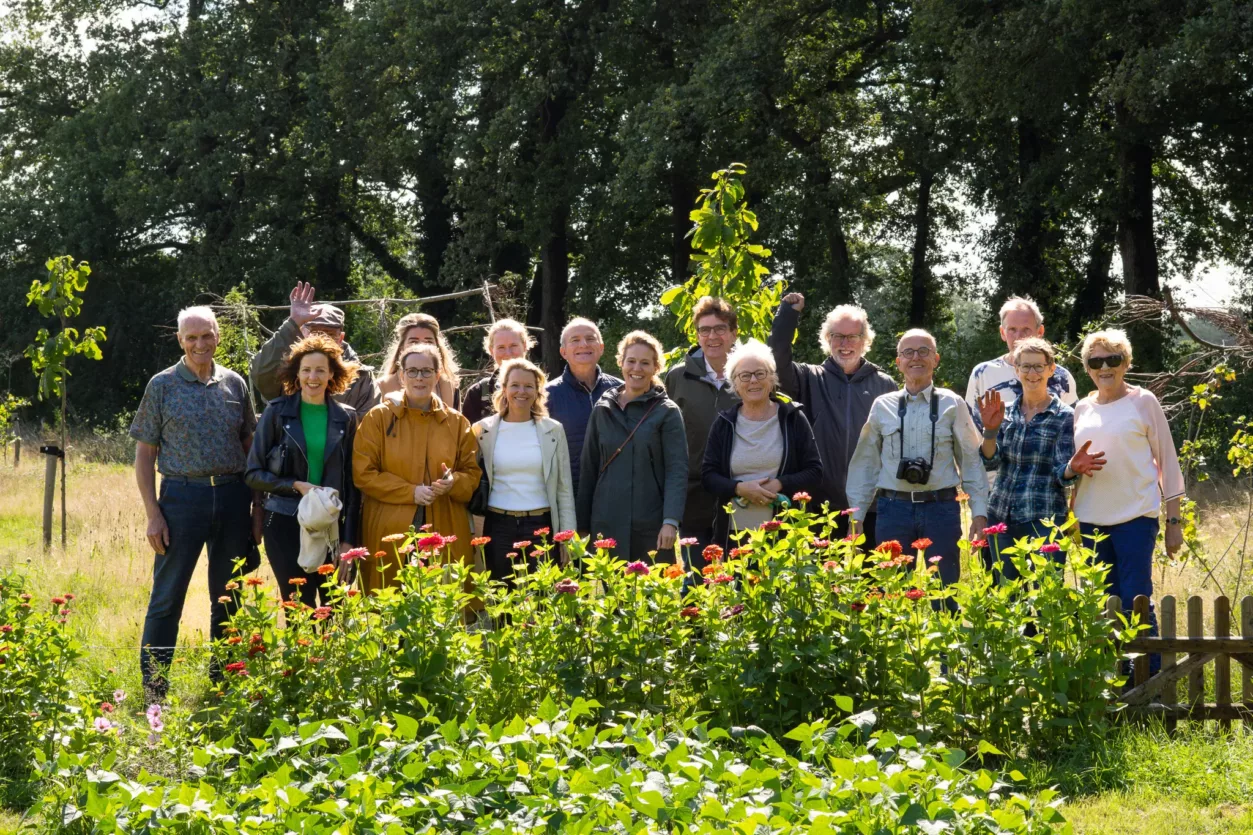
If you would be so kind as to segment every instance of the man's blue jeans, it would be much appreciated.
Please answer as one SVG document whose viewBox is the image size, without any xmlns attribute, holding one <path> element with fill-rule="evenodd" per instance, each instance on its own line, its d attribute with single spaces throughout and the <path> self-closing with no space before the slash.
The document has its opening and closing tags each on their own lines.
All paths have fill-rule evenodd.
<svg viewBox="0 0 1253 835">
<path fill-rule="evenodd" d="M 201 485 L 162 479 L 158 503 L 168 527 L 170 541 L 165 554 L 155 556 L 153 583 L 141 640 L 141 666 L 144 688 L 157 697 L 165 696 L 165 672 L 172 660 L 179 632 L 179 624 L 188 588 L 202 549 L 208 550 L 208 590 L 211 606 L 210 639 L 222 638 L 224 625 L 237 606 L 235 595 L 229 595 L 230 603 L 219 600 L 228 595 L 226 584 L 231 580 L 235 560 L 247 556 L 251 540 L 251 492 L 242 480 L 218 486 Z"/>
<path fill-rule="evenodd" d="M 938 555 L 942 558 L 939 564 L 939 574 L 943 585 L 948 586 L 960 579 L 960 551 L 958 543 L 961 537 L 961 506 L 956 500 L 918 503 L 880 496 L 877 501 L 877 522 L 876 537 L 879 543 L 894 540 L 898 541 L 906 552 L 910 552 L 912 542 L 920 538 L 930 539 L 933 543 L 927 550 L 928 558 Z"/>
</svg>

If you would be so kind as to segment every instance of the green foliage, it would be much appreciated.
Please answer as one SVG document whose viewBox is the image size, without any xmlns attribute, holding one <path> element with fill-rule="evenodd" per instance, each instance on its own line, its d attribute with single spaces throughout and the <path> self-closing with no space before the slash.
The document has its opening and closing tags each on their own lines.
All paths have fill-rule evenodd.
<svg viewBox="0 0 1253 835">
<path fill-rule="evenodd" d="M 157 830 L 184 832 L 312 833 L 681 831 L 685 832 L 864 833 L 894 834 L 954 832 L 1021 835 L 1054 832 L 1063 822 L 1058 794 L 1049 790 L 1030 800 L 988 769 L 963 767 L 968 754 L 874 728 L 875 717 L 863 714 L 838 723 L 819 721 L 799 726 L 787 735 L 792 751 L 756 727 L 723 729 L 692 719 L 671 723 L 650 714 L 619 714 L 597 723 L 598 704 L 579 699 L 563 709 L 547 699 L 533 716 L 486 724 L 474 714 L 446 720 L 428 710 L 291 723 L 277 721 L 260 737 L 233 735 L 199 741 L 191 750 L 195 779 L 117 773 L 117 736 L 80 731 L 66 736 L 42 810 L 46 831 L 73 833 Z"/>
<path fill-rule="evenodd" d="M 31 404 L 29 400 L 17 397 L 11 393 L 6 393 L 3 399 L 0 399 L 0 443 L 7 443 L 12 441 L 14 436 L 14 421 L 17 411 Z"/>
<path fill-rule="evenodd" d="M 213 361 L 249 379 L 251 359 L 260 348 L 266 338 L 261 329 L 260 320 L 256 311 L 246 306 L 252 302 L 248 284 L 241 283 L 228 290 L 221 302 L 227 307 L 218 313 L 219 344 Z"/>
<path fill-rule="evenodd" d="M 77 329 L 68 326 L 68 322 L 82 311 L 82 295 L 87 290 L 87 276 L 92 272 L 86 261 L 75 264 L 72 256 L 66 255 L 47 260 L 48 280 L 33 280 L 27 295 L 27 305 L 36 307 L 42 316 L 58 318 L 61 328 L 53 337 L 46 328 L 40 328 L 33 344 L 26 349 L 25 355 L 31 362 L 33 371 L 39 379 L 39 399 L 61 395 L 65 377 L 70 373 L 65 363 L 73 356 L 83 356 L 95 360 L 103 359 L 99 344 L 106 339 L 104 327 L 89 327 L 80 337 Z"/>
<path fill-rule="evenodd" d="M 37 752 L 47 755 L 57 743 L 56 736 L 71 710 L 72 696 L 69 683 L 72 666 L 83 654 L 65 626 L 74 595 L 62 595 L 50 599 L 37 599 L 27 590 L 24 576 L 10 573 L 0 575 L 0 804 L 7 806 L 24 806 L 32 800 L 39 789 L 34 770 Z"/>
<path fill-rule="evenodd" d="M 471 604 L 466 567 L 445 565 L 419 533 L 393 545 L 392 561 L 416 550 L 417 561 L 400 567 L 400 587 L 366 597 L 342 590 L 332 607 L 311 613 L 254 585 L 218 651 L 222 664 L 233 665 L 213 721 L 223 732 L 262 733 L 271 722 L 393 712 L 420 701 L 443 717 L 471 705 L 485 722 L 531 713 L 548 697 L 595 700 L 609 711 L 652 711 L 675 717 L 708 713 L 720 724 L 759 725 L 774 733 L 841 711 L 873 711 L 890 727 L 964 744 L 981 739 L 1009 751 L 1025 744 L 1046 747 L 1101 731 L 1114 687 L 1115 648 L 1103 615 L 1103 569 L 1089 565 L 1091 552 L 1062 538 L 1073 583 L 1040 550 L 1043 539 L 1003 550 L 1020 564 L 1024 582 L 999 585 L 973 559 L 963 582 L 943 590 L 923 557 L 892 550 L 858 553 L 849 542 L 814 539 L 835 520 L 792 508 L 777 531 L 753 531 L 737 552 L 706 567 L 703 582 L 691 583 L 679 567 L 631 565 L 576 537 L 567 542 L 568 566 L 543 559 L 531 570 L 520 563 L 515 585 L 493 584 L 477 589 L 496 628 L 467 632 L 461 618 Z M 960 616 L 935 602 L 957 600 Z M 546 539 L 535 546 L 546 555 L 554 546 Z"/>
<path fill-rule="evenodd" d="M 696 275 L 683 284 L 671 287 L 662 294 L 659 301 L 677 317 L 679 329 L 684 331 L 692 344 L 697 341 L 692 311 L 701 297 L 710 296 L 724 298 L 737 310 L 741 338 L 754 337 L 764 342 L 768 336 L 775 311 L 783 294 L 783 282 L 767 282 L 769 271 L 762 260 L 771 256 L 770 250 L 750 240 L 758 228 L 757 215 L 748 207 L 743 180 L 748 168 L 738 162 L 711 175 L 715 186 L 701 190 L 697 208 L 690 213 L 695 225 L 690 234 Z"/>
</svg>

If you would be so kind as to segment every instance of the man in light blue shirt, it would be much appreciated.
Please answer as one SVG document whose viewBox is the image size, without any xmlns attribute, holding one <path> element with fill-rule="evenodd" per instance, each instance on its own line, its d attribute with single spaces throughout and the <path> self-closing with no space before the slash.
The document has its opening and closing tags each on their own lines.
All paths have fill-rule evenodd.
<svg viewBox="0 0 1253 835">
<path fill-rule="evenodd" d="M 908 330 L 898 342 L 896 363 L 905 381 L 905 390 L 879 396 L 873 403 L 850 463 L 846 491 L 859 527 L 877 491 L 877 542 L 896 540 L 907 550 L 916 539 L 931 539 L 926 556 L 940 556 L 939 573 L 945 586 L 960 577 L 961 511 L 957 493 L 967 492 L 973 519 L 970 538 L 978 538 L 986 524 L 988 485 L 979 449 L 982 439 L 963 399 L 952 391 L 934 386 L 934 373 L 940 359 L 934 337 L 924 329 Z"/>
</svg>

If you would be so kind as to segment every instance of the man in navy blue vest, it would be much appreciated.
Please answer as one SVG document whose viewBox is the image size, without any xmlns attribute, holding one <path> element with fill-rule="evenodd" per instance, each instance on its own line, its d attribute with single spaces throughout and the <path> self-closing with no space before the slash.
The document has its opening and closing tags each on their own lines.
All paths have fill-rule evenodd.
<svg viewBox="0 0 1253 835">
<path fill-rule="evenodd" d="M 547 405 L 550 416 L 563 424 L 568 444 L 572 471 L 573 488 L 577 494 L 580 475 L 579 468 L 582 449 L 587 427 L 593 407 L 604 392 L 623 383 L 622 379 L 603 373 L 598 364 L 604 350 L 604 344 L 598 326 L 590 320 L 579 317 L 571 320 L 563 329 L 560 340 L 560 352 L 567 365 L 562 374 L 546 385 Z"/>
</svg>

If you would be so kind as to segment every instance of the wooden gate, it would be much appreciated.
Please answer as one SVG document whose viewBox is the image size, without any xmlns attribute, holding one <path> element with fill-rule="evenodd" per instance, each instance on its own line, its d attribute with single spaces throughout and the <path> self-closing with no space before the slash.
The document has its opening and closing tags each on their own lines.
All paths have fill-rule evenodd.
<svg viewBox="0 0 1253 835">
<path fill-rule="evenodd" d="M 1186 635 L 1179 635 L 1176 600 L 1172 595 L 1160 598 L 1156 611 L 1160 636 L 1150 638 L 1145 632 L 1121 646 L 1124 653 L 1135 654 L 1130 688 L 1120 696 L 1126 714 L 1136 717 L 1158 716 L 1172 729 L 1179 719 L 1203 721 L 1216 720 L 1228 728 L 1236 719 L 1253 726 L 1253 596 L 1246 596 L 1240 601 L 1239 636 L 1231 635 L 1232 612 L 1228 597 L 1218 596 L 1212 603 L 1214 635 L 1205 635 L 1204 605 L 1201 596 L 1190 596 L 1186 603 Z M 1136 596 L 1132 608 L 1133 618 L 1147 623 L 1151 604 L 1146 596 Z M 1214 671 L 1214 702 L 1205 702 L 1205 667 L 1212 664 Z M 1240 677 L 1240 702 L 1232 702 L 1232 660 Z M 1113 619 L 1123 609 L 1118 597 L 1109 597 L 1106 613 Z M 1150 677 L 1150 653 L 1161 653 L 1161 670 Z M 1179 701 L 1179 686 L 1187 679 L 1187 701 Z"/>
</svg>

